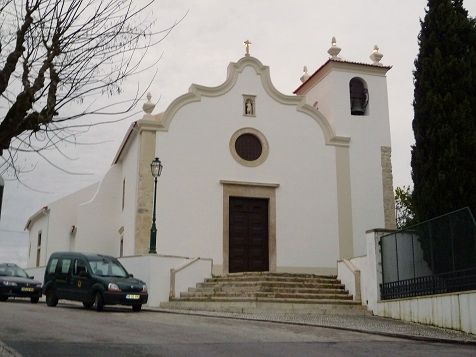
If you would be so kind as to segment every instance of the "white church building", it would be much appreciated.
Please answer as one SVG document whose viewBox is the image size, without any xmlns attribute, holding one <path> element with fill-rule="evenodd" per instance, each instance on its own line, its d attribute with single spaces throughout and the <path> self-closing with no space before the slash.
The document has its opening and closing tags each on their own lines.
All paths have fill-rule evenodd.
<svg viewBox="0 0 476 357">
<path fill-rule="evenodd" d="M 330 58 L 310 76 L 306 70 L 298 87 L 292 95 L 280 93 L 272 84 L 271 69 L 249 54 L 249 46 L 244 57 L 228 65 L 226 81 L 215 88 L 192 84 L 188 92 L 174 100 L 163 113 L 154 114 L 151 99 L 144 105 L 144 116 L 131 124 L 113 160 L 112 165 L 102 181 L 45 206 L 31 216 L 26 225 L 30 238 L 28 267 L 44 266 L 51 252 L 67 250 L 100 253 L 120 257 L 149 256 L 154 190 L 154 180 L 149 166 L 157 156 L 164 165 L 156 190 L 157 256 L 167 258 L 210 258 L 213 262 L 213 274 L 250 271 L 297 272 L 336 274 L 338 260 L 366 254 L 365 231 L 375 228 L 395 228 L 395 220 L 391 164 L 391 148 L 386 73 L 391 67 L 380 64 L 381 55 L 375 47 L 370 63 L 359 63 L 341 59 L 335 41 L 329 50 Z"/>
</svg>

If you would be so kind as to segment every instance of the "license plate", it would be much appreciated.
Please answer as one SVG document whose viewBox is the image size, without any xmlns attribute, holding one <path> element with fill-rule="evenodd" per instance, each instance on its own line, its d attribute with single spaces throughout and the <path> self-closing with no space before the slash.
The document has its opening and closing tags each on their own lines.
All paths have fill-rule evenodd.
<svg viewBox="0 0 476 357">
<path fill-rule="evenodd" d="M 27 287 L 23 287 L 22 286 L 21 291 L 26 292 L 33 292 L 34 290 L 34 288 Z"/>
<path fill-rule="evenodd" d="M 135 300 L 140 299 L 140 295 L 134 294 L 127 294 L 126 297 L 126 299 L 130 299 Z"/>
</svg>

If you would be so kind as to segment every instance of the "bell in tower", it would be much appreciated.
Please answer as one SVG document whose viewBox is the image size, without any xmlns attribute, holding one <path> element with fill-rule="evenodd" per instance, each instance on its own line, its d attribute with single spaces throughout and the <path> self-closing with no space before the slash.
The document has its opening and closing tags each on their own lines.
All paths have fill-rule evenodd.
<svg viewBox="0 0 476 357">
<path fill-rule="evenodd" d="M 351 115 L 366 115 L 367 108 L 369 99 L 368 91 L 363 80 L 355 77 L 351 79 L 349 85 L 350 93 L 350 97 Z"/>
</svg>

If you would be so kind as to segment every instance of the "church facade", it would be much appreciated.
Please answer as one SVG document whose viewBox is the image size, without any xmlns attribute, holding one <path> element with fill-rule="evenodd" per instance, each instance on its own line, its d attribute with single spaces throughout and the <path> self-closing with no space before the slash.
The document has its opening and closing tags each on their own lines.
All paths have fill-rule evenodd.
<svg viewBox="0 0 476 357">
<path fill-rule="evenodd" d="M 157 254 L 165 256 L 213 258 L 214 274 L 249 271 L 336 273 L 337 260 L 366 254 L 365 231 L 374 228 L 394 228 L 395 222 L 390 154 L 391 150 L 386 75 L 390 67 L 383 66 L 376 60 L 370 64 L 344 61 L 330 51 L 332 57 L 311 75 L 306 74 L 293 95 L 282 94 L 273 86 L 269 68 L 248 53 L 236 63 L 229 63 L 226 81 L 217 87 L 206 87 L 193 84 L 187 93 L 174 100 L 163 113 L 154 114 L 150 101 L 144 105 L 144 117 L 131 124 L 107 174 L 101 182 L 42 208 L 30 218 L 26 226 L 30 233 L 29 267 L 44 265 L 49 255 L 58 249 L 101 253 L 116 256 L 147 255 L 149 248 L 154 186 L 149 164 L 158 156 L 164 167 L 157 186 Z"/>
</svg>

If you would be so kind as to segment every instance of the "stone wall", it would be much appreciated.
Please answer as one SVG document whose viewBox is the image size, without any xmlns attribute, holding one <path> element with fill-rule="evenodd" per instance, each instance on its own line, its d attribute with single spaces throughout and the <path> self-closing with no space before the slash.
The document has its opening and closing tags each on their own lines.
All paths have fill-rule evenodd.
<svg viewBox="0 0 476 357">
<path fill-rule="evenodd" d="M 385 228 L 388 229 L 396 229 L 395 203 L 393 185 L 393 180 L 391 158 L 391 147 L 383 146 L 381 148 L 382 181 L 384 206 Z"/>
</svg>

